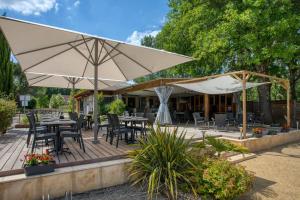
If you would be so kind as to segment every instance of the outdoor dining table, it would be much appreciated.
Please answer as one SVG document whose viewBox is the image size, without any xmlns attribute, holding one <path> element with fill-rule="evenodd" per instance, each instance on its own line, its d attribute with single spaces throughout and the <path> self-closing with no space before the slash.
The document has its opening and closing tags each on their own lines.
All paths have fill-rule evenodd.
<svg viewBox="0 0 300 200">
<path fill-rule="evenodd" d="M 128 123 L 132 124 L 131 125 L 131 127 L 135 127 L 137 123 L 141 123 L 142 124 L 142 128 L 145 129 L 146 129 L 146 123 L 148 122 L 148 118 L 142 117 L 126 116 L 120 116 L 119 118 L 120 122 L 124 122 L 126 127 L 128 127 Z M 135 139 L 135 134 L 133 133 L 131 133 L 131 141 L 133 144 L 136 140 Z"/>
<path fill-rule="evenodd" d="M 43 126 L 45 126 L 49 128 L 54 128 L 56 135 L 58 139 L 58 148 L 57 146 L 58 152 L 62 150 L 61 148 L 60 150 L 61 145 L 60 132 L 59 127 L 65 125 L 63 126 L 70 125 L 70 126 L 76 124 L 76 121 L 67 119 L 61 119 L 53 118 L 51 119 L 45 119 L 40 121 L 40 125 Z"/>
</svg>

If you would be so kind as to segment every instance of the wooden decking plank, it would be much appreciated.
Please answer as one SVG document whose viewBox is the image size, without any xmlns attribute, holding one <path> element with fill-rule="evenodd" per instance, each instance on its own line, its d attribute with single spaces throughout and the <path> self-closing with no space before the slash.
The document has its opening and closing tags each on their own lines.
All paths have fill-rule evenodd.
<svg viewBox="0 0 300 200">
<path fill-rule="evenodd" d="M 69 149 L 72 153 L 72 156 L 74 156 L 74 161 L 80 161 L 85 160 L 83 156 L 81 156 L 75 148 L 74 149 L 72 142 L 73 144 L 73 141 L 67 140 L 66 139 L 66 143 L 68 144 Z"/>
<path fill-rule="evenodd" d="M 3 156 L 1 156 L 0 163 L 0 169 L 2 170 L 3 167 L 11 156 L 15 150 L 22 141 L 22 137 L 19 137 L 19 138 L 16 143 L 12 143 L 13 145 L 8 149 L 7 150 Z"/>
<path fill-rule="evenodd" d="M 22 150 L 22 151 L 16 161 L 13 167 L 11 168 L 14 169 L 18 169 L 22 168 L 25 158 L 25 155 L 31 152 L 31 149 L 29 145 L 28 148 L 26 142 L 25 145 Z"/>
<path fill-rule="evenodd" d="M 89 142 L 85 142 L 86 147 L 89 148 L 90 151 L 94 152 L 95 156 L 96 154 L 98 158 L 101 157 L 105 157 L 108 155 L 102 152 L 97 148 L 93 145 L 92 146 Z"/>
<path fill-rule="evenodd" d="M 21 142 L 14 151 L 11 155 L 7 162 L 5 164 L 2 168 L 2 171 L 4 171 L 12 169 L 14 164 L 16 163 L 14 162 L 19 162 L 16 160 L 20 157 L 19 156 L 26 144 L 26 141 L 22 140 Z"/>
<path fill-rule="evenodd" d="M 85 160 L 93 159 L 92 158 L 92 157 L 86 153 L 83 152 L 83 149 L 80 149 L 79 144 L 75 144 L 75 142 L 71 144 L 74 150 L 76 150 L 79 155 Z"/>
</svg>

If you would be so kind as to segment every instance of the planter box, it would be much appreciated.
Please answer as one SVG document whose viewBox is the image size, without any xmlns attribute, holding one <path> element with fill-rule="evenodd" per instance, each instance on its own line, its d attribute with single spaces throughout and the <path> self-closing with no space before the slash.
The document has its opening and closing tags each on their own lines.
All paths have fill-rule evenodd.
<svg viewBox="0 0 300 200">
<path fill-rule="evenodd" d="M 53 163 L 46 165 L 27 166 L 24 167 L 24 172 L 26 176 L 38 175 L 41 174 L 47 173 L 54 172 L 54 168 L 55 164 L 54 163 L 52 164 Z"/>
<path fill-rule="evenodd" d="M 17 124 L 16 123 L 15 128 L 29 128 L 29 125 L 25 124 Z"/>
</svg>

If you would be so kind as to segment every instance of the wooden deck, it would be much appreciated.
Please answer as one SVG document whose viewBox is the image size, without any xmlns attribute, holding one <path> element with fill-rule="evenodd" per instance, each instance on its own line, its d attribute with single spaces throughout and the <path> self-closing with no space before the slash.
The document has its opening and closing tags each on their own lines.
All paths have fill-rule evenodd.
<svg viewBox="0 0 300 200">
<path fill-rule="evenodd" d="M 101 137 L 103 133 L 99 133 L 100 144 L 92 144 L 93 135 L 92 131 L 84 131 L 83 135 L 86 152 L 85 154 L 81 148 L 80 150 L 79 144 L 72 139 L 66 139 L 66 143 L 64 147 L 69 147 L 71 154 L 67 153 L 59 154 L 59 156 L 54 156 L 58 168 L 59 167 L 72 166 L 117 159 L 126 157 L 127 153 L 126 152 L 135 148 L 137 148 L 131 145 L 127 145 L 124 141 L 120 141 L 118 149 L 115 144 L 111 145 L 105 141 L 105 136 Z M 15 174 L 24 173 L 22 168 L 24 161 L 24 157 L 26 154 L 31 152 L 31 143 L 27 149 L 26 145 L 27 133 L 25 130 L 12 130 L 7 133 L 0 136 L 0 177 Z M 44 147 L 41 146 L 35 150 L 36 153 L 40 153 L 45 152 L 45 149 L 52 147 Z"/>
</svg>

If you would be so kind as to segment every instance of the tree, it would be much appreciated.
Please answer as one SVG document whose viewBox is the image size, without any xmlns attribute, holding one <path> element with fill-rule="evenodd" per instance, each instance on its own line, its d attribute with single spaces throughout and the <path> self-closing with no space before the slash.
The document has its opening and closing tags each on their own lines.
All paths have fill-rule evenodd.
<svg viewBox="0 0 300 200">
<path fill-rule="evenodd" d="M 54 108 L 56 109 L 64 105 L 65 103 L 64 97 L 60 94 L 55 94 L 57 95 L 52 95 L 50 99 L 49 106 L 50 108 Z"/>
<path fill-rule="evenodd" d="M 0 93 L 2 93 L 6 95 L 10 95 L 13 91 L 13 67 L 12 63 L 10 59 L 11 53 L 9 46 L 4 36 L 4 35 L 1 30 L 0 33 L 0 81 Z"/>
<path fill-rule="evenodd" d="M 243 1 L 231 0 L 224 1 L 216 0 L 169 0 L 170 11 L 168 15 L 168 19 L 161 31 L 156 37 L 156 45 L 160 48 L 195 57 L 197 61 L 188 66 L 183 65 L 175 68 L 175 73 L 180 74 L 203 75 L 207 73 L 212 73 L 245 69 L 272 75 L 276 75 L 281 76 L 282 69 L 278 65 L 278 61 L 283 58 L 290 58 L 296 56 L 293 50 L 299 50 L 299 44 L 297 40 L 300 21 L 300 15 L 294 12 L 297 5 L 290 0 L 281 1 L 277 0 L 272 1 L 266 0 L 247 0 Z M 270 103 L 271 98 L 270 91 L 270 85 L 264 85 L 258 88 L 259 98 L 262 112 L 264 113 L 266 122 L 272 122 L 272 115 Z M 291 38 L 286 37 L 288 32 Z"/>
</svg>

